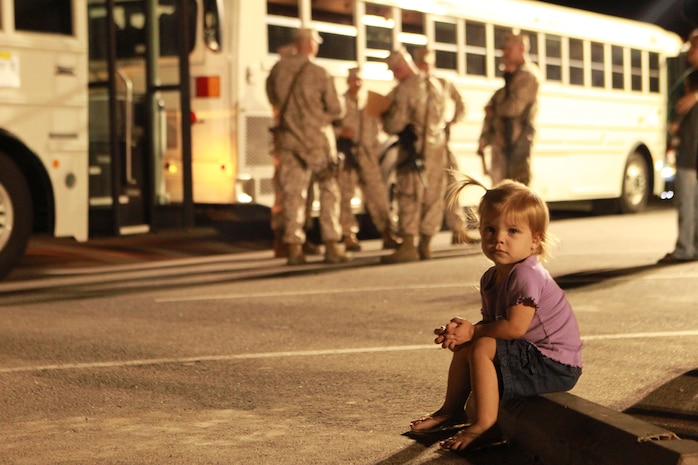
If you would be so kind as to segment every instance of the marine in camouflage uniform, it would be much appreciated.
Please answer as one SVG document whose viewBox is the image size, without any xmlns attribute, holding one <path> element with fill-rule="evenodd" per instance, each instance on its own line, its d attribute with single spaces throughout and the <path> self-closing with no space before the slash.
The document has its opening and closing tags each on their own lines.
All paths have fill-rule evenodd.
<svg viewBox="0 0 698 465">
<path fill-rule="evenodd" d="M 383 115 L 383 128 L 387 133 L 400 135 L 396 173 L 396 191 L 399 215 L 399 233 L 404 241 L 393 255 L 381 257 L 384 264 L 431 258 L 430 240 L 439 230 L 443 221 L 445 180 L 444 171 L 447 165 L 445 122 L 445 101 L 442 83 L 437 78 L 419 72 L 405 50 L 392 51 L 386 62 L 399 82 L 388 96 L 391 102 L 390 107 Z M 419 236 L 419 244 L 416 249 L 413 240 Z"/>
<path fill-rule="evenodd" d="M 534 123 L 537 110 L 537 97 L 541 79 L 539 69 L 528 57 L 528 37 L 522 34 L 509 33 L 505 37 L 502 45 L 505 86 L 496 91 L 485 109 L 486 113 L 477 154 L 484 156 L 484 147 L 491 146 L 491 162 L 488 172 L 494 185 L 504 179 L 512 179 L 528 185 L 531 181 L 531 151 L 535 135 Z"/>
<path fill-rule="evenodd" d="M 337 244 L 341 237 L 339 222 L 339 191 L 335 176 L 336 162 L 335 142 L 330 123 L 341 115 L 341 107 L 332 78 L 325 69 L 311 61 L 316 54 L 322 40 L 316 30 L 303 28 L 294 31 L 294 41 L 297 53 L 283 58 L 273 67 L 266 82 L 266 89 L 269 100 L 278 113 L 278 122 L 274 135 L 275 151 L 278 157 L 278 181 L 282 192 L 283 240 L 288 248 L 288 264 L 300 264 L 306 262 L 301 248 L 307 237 L 303 227 L 306 216 L 307 188 L 313 175 L 318 183 L 320 194 L 320 232 L 325 245 L 325 261 L 330 263 L 345 262 L 347 258 Z"/>
<path fill-rule="evenodd" d="M 437 77 L 443 86 L 446 99 L 453 105 L 452 113 L 446 124 L 446 130 L 448 165 L 445 172 L 446 180 L 446 187 L 455 184 L 456 180 L 452 172 L 459 170 L 455 155 L 448 147 L 448 141 L 450 134 L 450 127 L 463 119 L 466 112 L 466 106 L 460 93 L 453 83 L 442 77 Z M 465 211 L 456 198 L 450 206 L 447 202 L 444 214 L 444 218 L 447 226 L 452 232 L 452 244 L 460 244 L 471 241 L 467 233 L 467 222 Z M 434 66 L 434 52 L 429 48 L 425 46 L 416 48 L 412 53 L 416 66 L 426 74 L 430 74 Z"/>
<path fill-rule="evenodd" d="M 347 250 L 360 250 L 360 245 L 356 237 L 359 227 L 351 206 L 351 201 L 357 184 L 361 188 L 365 206 L 377 230 L 382 234 L 383 248 L 395 248 L 397 244 L 392 236 L 387 188 L 381 173 L 379 158 L 380 148 L 380 120 L 371 116 L 360 106 L 359 93 L 362 84 L 358 68 L 351 68 L 347 80 L 349 88 L 344 95 L 345 102 L 344 115 L 337 130 L 338 150 L 344 153 L 344 159 L 338 177 L 341 194 L 340 211 L 340 221 L 343 229 L 344 241 Z"/>
</svg>

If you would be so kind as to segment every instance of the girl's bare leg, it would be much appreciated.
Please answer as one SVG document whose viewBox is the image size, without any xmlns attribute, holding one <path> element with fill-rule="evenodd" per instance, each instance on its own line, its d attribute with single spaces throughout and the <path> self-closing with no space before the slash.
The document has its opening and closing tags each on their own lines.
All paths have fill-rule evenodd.
<svg viewBox="0 0 698 465">
<path fill-rule="evenodd" d="M 471 419 L 472 425 L 464 429 L 454 436 L 440 443 L 443 448 L 454 450 L 462 450 L 495 424 L 497 419 L 499 404 L 499 392 L 497 372 L 494 363 L 496 352 L 496 340 L 491 338 L 480 338 L 475 341 L 471 347 L 469 360 L 470 378 L 472 385 L 472 401 L 474 405 L 475 417 Z"/>
<path fill-rule="evenodd" d="M 437 427 L 450 420 L 456 420 L 465 419 L 464 408 L 471 390 L 470 377 L 471 368 L 469 362 L 471 345 L 453 353 L 453 357 L 449 368 L 447 386 L 445 399 L 443 405 L 434 413 L 423 418 L 418 419 L 411 422 L 411 429 L 414 431 L 424 431 Z"/>
</svg>

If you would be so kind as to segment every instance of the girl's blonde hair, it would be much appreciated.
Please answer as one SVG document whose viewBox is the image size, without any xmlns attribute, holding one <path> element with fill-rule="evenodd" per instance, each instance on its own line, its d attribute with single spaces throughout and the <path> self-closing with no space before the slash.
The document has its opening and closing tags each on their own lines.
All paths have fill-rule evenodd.
<svg viewBox="0 0 698 465">
<path fill-rule="evenodd" d="M 550 217 L 547 205 L 540 196 L 527 186 L 519 182 L 511 180 L 504 180 L 489 190 L 482 182 L 470 176 L 459 173 L 453 173 L 456 180 L 449 188 L 448 199 L 449 207 L 454 204 L 462 190 L 470 186 L 477 186 L 485 190 L 485 194 L 481 199 L 477 208 L 478 225 L 482 216 L 502 216 L 520 219 L 527 222 L 532 232 L 540 236 L 540 245 L 535 254 L 546 257 L 552 238 L 548 232 Z"/>
</svg>

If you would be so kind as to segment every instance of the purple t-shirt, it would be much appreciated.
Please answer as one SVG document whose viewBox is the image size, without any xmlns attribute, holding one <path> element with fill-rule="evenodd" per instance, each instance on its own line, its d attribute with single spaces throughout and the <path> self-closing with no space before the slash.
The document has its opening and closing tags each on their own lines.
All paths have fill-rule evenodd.
<svg viewBox="0 0 698 465">
<path fill-rule="evenodd" d="M 582 367 L 581 353 L 582 345 L 579 329 L 575 316 L 563 290 L 556 283 L 545 268 L 537 261 L 537 256 L 533 255 L 515 265 L 505 280 L 499 284 L 495 284 L 496 267 L 492 267 L 483 274 L 480 284 L 483 308 L 482 309 L 483 321 L 490 322 L 505 318 L 509 307 L 522 303 L 535 307 L 536 311 L 528 329 L 523 338 L 537 347 L 544 356 L 569 366 Z"/>
</svg>

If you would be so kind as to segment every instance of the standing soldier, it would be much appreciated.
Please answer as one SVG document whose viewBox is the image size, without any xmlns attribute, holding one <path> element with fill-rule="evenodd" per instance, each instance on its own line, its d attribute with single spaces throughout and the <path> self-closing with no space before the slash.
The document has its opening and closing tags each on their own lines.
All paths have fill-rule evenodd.
<svg viewBox="0 0 698 465">
<path fill-rule="evenodd" d="M 382 234 L 383 248 L 395 248 L 397 244 L 392 236 L 387 188 L 382 176 L 379 162 L 380 142 L 380 121 L 366 112 L 359 103 L 359 92 L 363 84 L 357 68 L 351 68 L 347 79 L 348 89 L 345 95 L 345 112 L 337 131 L 337 139 L 338 151 L 345 155 L 338 177 L 342 199 L 340 221 L 342 225 L 346 250 L 360 250 L 360 245 L 356 236 L 358 224 L 351 208 L 351 200 L 357 183 L 361 187 L 365 206 L 377 230 Z"/>
<path fill-rule="evenodd" d="M 341 115 L 341 107 L 332 78 L 326 70 L 312 61 L 322 40 L 315 29 L 301 28 L 294 31 L 294 43 L 297 53 L 281 59 L 272 69 L 266 83 L 267 96 L 278 114 L 278 124 L 275 128 L 275 144 L 279 162 L 278 179 L 282 194 L 283 240 L 288 250 L 288 264 L 293 265 L 305 263 L 302 245 L 307 238 L 303 228 L 306 215 L 307 188 L 313 175 L 318 183 L 320 194 L 320 230 L 325 246 L 325 263 L 336 263 L 347 261 L 347 256 L 337 246 L 342 234 L 339 225 L 339 191 L 335 177 L 336 159 L 334 152 L 334 138 L 331 133 L 331 122 Z"/>
<path fill-rule="evenodd" d="M 451 185 L 456 182 L 453 172 L 458 170 L 458 165 L 454 154 L 448 146 L 451 126 L 464 118 L 466 109 L 462 96 L 453 83 L 442 77 L 437 77 L 443 86 L 446 99 L 453 104 L 453 114 L 446 123 L 446 142 L 448 162 L 445 174 L 446 178 L 446 186 Z M 465 212 L 456 198 L 453 203 L 446 206 L 444 213 L 446 225 L 452 232 L 452 244 L 462 244 L 471 241 L 467 234 L 467 221 Z M 413 52 L 415 65 L 426 74 L 430 75 L 434 65 L 434 52 L 429 48 L 425 46 L 416 48 Z"/>
<path fill-rule="evenodd" d="M 444 171 L 447 165 L 445 125 L 445 101 L 442 83 L 437 79 L 419 72 L 405 49 L 391 52 L 386 61 L 398 83 L 388 96 L 391 102 L 389 108 L 383 115 L 383 126 L 386 133 L 399 135 L 398 154 L 396 169 L 396 186 L 399 215 L 399 232 L 403 239 L 402 243 L 394 254 L 381 258 L 384 263 L 405 262 L 431 258 L 430 242 L 433 235 L 440 229 L 443 218 L 445 180 Z M 415 249 L 414 238 L 419 236 L 419 245 Z"/>
<path fill-rule="evenodd" d="M 483 157 L 485 146 L 492 145 L 491 165 L 488 170 L 493 186 L 506 177 L 529 185 L 531 180 L 531 150 L 535 135 L 534 123 L 537 107 L 537 98 L 540 81 L 540 70 L 528 57 L 529 41 L 526 35 L 512 32 L 505 35 L 502 46 L 502 68 L 504 72 L 505 86 L 495 92 L 485 110 L 486 114 L 477 154 Z"/>
</svg>

